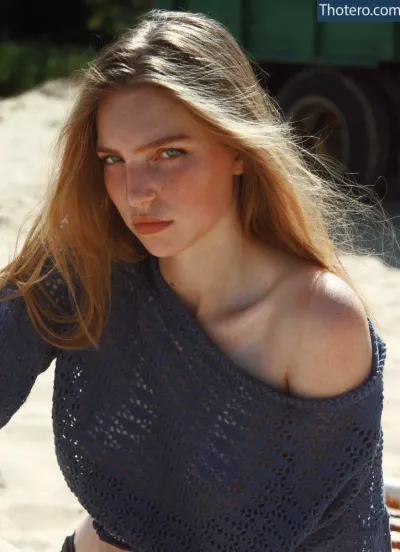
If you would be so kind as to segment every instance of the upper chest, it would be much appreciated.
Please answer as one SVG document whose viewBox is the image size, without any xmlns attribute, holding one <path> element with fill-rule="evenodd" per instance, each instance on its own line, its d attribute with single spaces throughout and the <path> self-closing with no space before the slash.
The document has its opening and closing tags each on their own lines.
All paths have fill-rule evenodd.
<svg viewBox="0 0 400 552">
<path fill-rule="evenodd" d="M 237 365 L 239 369 L 246 371 L 253 376 L 283 392 L 288 392 L 287 371 L 290 360 L 293 356 L 297 344 L 300 325 L 300 305 L 305 293 L 301 288 L 301 280 L 296 278 L 283 284 L 275 290 L 272 294 L 256 304 L 221 321 L 201 322 L 203 329 L 224 355 Z"/>
</svg>

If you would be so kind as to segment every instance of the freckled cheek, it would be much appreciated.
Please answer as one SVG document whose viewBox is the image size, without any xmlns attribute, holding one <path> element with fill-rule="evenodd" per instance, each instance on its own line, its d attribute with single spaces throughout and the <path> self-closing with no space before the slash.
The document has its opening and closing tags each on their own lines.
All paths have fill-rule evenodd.
<svg viewBox="0 0 400 552">
<path fill-rule="evenodd" d="M 173 206 L 174 212 L 179 213 L 185 220 L 196 221 L 204 221 L 207 225 L 209 221 L 222 214 L 226 209 L 228 201 L 224 194 L 215 189 L 215 183 L 209 183 L 197 179 L 193 179 L 182 183 L 176 183 L 171 185 L 165 198 L 168 203 Z"/>
<path fill-rule="evenodd" d="M 126 200 L 126 193 L 124 181 L 123 179 L 115 175 L 105 174 L 104 177 L 104 182 L 106 191 L 114 203 L 119 203 Z"/>
<path fill-rule="evenodd" d="M 198 185 L 195 181 L 191 181 L 189 180 L 170 182 L 169 186 L 164 187 L 161 191 L 160 198 L 165 200 L 165 202 L 172 206 L 174 211 L 183 215 L 191 217 L 196 214 L 199 209 L 201 209 L 201 205 L 199 205 L 199 200 L 201 197 L 201 192 L 199 193 Z"/>
<path fill-rule="evenodd" d="M 227 201 L 231 195 L 231 191 L 225 186 L 217 176 L 205 174 L 203 178 L 198 178 L 192 181 L 190 186 L 191 194 L 191 200 L 197 204 L 197 205 L 207 207 L 211 209 L 216 208 Z"/>
<path fill-rule="evenodd" d="M 171 181 L 160 187 L 160 191 L 163 193 L 175 202 L 181 203 L 189 200 L 193 193 L 190 186 L 187 181 L 180 180 L 176 181 Z"/>
</svg>

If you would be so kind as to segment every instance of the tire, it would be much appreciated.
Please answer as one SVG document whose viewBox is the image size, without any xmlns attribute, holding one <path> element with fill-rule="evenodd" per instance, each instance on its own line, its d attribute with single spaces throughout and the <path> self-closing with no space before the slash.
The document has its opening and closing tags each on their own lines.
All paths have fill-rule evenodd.
<svg viewBox="0 0 400 552">
<path fill-rule="evenodd" d="M 400 201 L 400 152 L 399 148 L 400 138 L 400 83 L 398 79 L 396 71 L 392 68 L 390 72 L 381 70 L 372 71 L 365 77 L 369 79 L 370 84 L 380 96 L 380 100 L 385 110 L 389 124 L 388 135 L 388 151 L 389 155 L 388 164 L 388 186 L 386 199 Z"/>
<path fill-rule="evenodd" d="M 351 174 L 359 184 L 373 187 L 379 193 L 384 183 L 382 176 L 386 176 L 389 150 L 389 123 L 387 114 L 382 105 L 379 97 L 374 90 L 361 80 L 331 69 L 315 68 L 299 72 L 286 82 L 278 92 L 277 100 L 285 116 L 293 121 L 296 127 L 305 127 L 305 122 L 316 118 L 321 120 L 334 121 L 330 137 L 334 147 L 327 153 L 338 160 Z M 329 142 L 328 137 L 324 144 Z"/>
</svg>

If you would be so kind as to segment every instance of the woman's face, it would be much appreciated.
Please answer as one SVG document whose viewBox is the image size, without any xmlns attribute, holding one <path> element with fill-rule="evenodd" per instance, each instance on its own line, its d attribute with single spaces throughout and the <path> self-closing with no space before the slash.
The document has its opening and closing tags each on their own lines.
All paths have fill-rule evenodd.
<svg viewBox="0 0 400 552">
<path fill-rule="evenodd" d="M 235 208 L 233 190 L 233 175 L 243 173 L 243 162 L 233 150 L 223 145 L 205 130 L 200 125 L 181 104 L 172 98 L 163 90 L 150 86 L 142 86 L 133 90 L 112 92 L 100 105 L 97 116 L 98 154 L 104 165 L 105 185 L 110 198 L 126 224 L 151 254 L 160 257 L 173 256 L 187 249 L 213 229 L 222 218 L 231 216 Z M 159 219 L 169 224 L 135 224 L 139 216 Z"/>
</svg>

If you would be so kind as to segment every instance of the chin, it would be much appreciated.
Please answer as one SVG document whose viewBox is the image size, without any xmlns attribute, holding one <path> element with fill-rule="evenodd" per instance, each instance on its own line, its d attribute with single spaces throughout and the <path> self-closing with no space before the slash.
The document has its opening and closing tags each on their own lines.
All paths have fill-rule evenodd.
<svg viewBox="0 0 400 552">
<path fill-rule="evenodd" d="M 190 236 L 185 236 L 183 230 L 177 235 L 178 239 L 173 240 L 174 236 L 162 236 L 161 234 L 145 237 L 138 234 L 134 233 L 135 237 L 139 240 L 148 252 L 152 255 L 159 258 L 164 258 L 175 257 L 192 248 L 206 233 L 194 233 Z"/>
<path fill-rule="evenodd" d="M 160 242 L 156 243 L 156 240 L 140 240 L 142 244 L 149 253 L 153 256 L 160 258 L 166 258 L 175 256 L 188 248 L 184 246 L 179 247 L 176 243 L 175 245 L 171 243 L 169 244 Z"/>
</svg>

